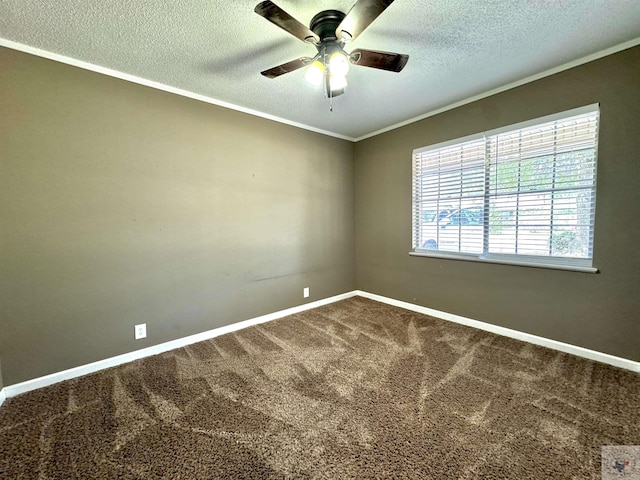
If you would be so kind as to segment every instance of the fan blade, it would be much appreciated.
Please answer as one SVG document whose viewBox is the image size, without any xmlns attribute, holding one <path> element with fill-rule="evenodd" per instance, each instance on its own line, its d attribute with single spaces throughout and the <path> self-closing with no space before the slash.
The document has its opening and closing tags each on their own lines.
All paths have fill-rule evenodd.
<svg viewBox="0 0 640 480">
<path fill-rule="evenodd" d="M 366 29 L 394 0 L 358 0 L 344 18 L 336 30 L 336 38 L 346 41 L 354 39 Z"/>
<path fill-rule="evenodd" d="M 282 75 L 296 70 L 304 67 L 310 64 L 314 59 L 307 57 L 302 57 L 297 59 L 277 66 L 267 70 L 261 72 L 262 75 L 272 79 Z"/>
<path fill-rule="evenodd" d="M 320 41 L 319 37 L 307 27 L 301 23 L 271 1 L 263 1 L 256 6 L 254 11 L 266 19 L 304 42 L 315 44 Z"/>
<path fill-rule="evenodd" d="M 356 49 L 351 52 L 350 57 L 351 63 L 356 65 L 375 68 L 395 72 L 400 72 L 404 67 L 408 61 L 409 57 L 408 55 L 395 53 L 360 49 Z"/>
</svg>

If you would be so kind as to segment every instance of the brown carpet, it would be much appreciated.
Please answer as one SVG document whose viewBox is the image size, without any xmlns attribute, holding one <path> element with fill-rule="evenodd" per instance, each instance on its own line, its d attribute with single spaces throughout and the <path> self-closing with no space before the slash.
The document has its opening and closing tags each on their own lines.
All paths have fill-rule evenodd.
<svg viewBox="0 0 640 480">
<path fill-rule="evenodd" d="M 600 479 L 601 445 L 640 445 L 640 379 L 637 374 L 356 297 L 12 398 L 0 410 L 0 479 L 177 479 L 346 478 L 495 479 Z"/>
</svg>

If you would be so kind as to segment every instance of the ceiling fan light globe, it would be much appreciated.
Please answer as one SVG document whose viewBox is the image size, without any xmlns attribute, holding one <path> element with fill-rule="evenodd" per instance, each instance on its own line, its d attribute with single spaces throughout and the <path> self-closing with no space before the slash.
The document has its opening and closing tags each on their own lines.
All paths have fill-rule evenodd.
<svg viewBox="0 0 640 480">
<path fill-rule="evenodd" d="M 308 67 L 305 76 L 306 80 L 310 83 L 315 86 L 321 86 L 323 82 L 324 78 L 324 65 L 318 60 L 316 60 Z"/>
<path fill-rule="evenodd" d="M 330 55 L 329 62 L 329 70 L 332 75 L 337 75 L 345 78 L 349 70 L 349 64 L 350 64 L 348 55 L 342 51 L 337 51 Z"/>
<path fill-rule="evenodd" d="M 344 90 L 348 84 L 346 75 L 341 75 L 331 74 L 330 79 L 330 87 L 331 91 Z"/>
</svg>

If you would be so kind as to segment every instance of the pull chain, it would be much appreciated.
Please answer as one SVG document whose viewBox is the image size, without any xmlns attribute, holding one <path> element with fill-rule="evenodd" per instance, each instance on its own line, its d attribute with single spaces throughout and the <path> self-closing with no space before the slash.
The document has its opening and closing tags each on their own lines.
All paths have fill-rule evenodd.
<svg viewBox="0 0 640 480">
<path fill-rule="evenodd" d="M 333 96 L 332 91 L 330 87 L 330 67 L 329 63 L 327 59 L 326 49 L 323 48 L 322 53 L 322 60 L 325 67 L 324 70 L 324 84 L 325 96 L 329 101 L 329 111 L 333 113 Z"/>
</svg>

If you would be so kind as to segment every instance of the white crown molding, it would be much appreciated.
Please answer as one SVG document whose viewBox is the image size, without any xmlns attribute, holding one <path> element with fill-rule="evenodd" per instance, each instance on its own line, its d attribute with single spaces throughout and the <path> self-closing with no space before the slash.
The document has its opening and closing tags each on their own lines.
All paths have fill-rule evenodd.
<svg viewBox="0 0 640 480">
<path fill-rule="evenodd" d="M 356 295 L 416 312 L 497 334 L 566 353 L 640 373 L 640 363 L 627 359 L 569 344 L 523 332 L 491 324 L 461 316 L 382 296 L 358 290 Z"/>
<path fill-rule="evenodd" d="M 476 101 L 549 76 L 630 48 L 640 45 L 640 37 L 600 51 L 506 85 L 484 92 L 395 124 L 355 138 L 320 129 L 240 106 L 191 92 L 125 73 L 58 54 L 6 39 L 0 37 L 0 45 L 12 49 L 106 75 L 211 104 L 234 110 L 317 133 L 353 142 L 357 142 L 416 122 Z"/>
<path fill-rule="evenodd" d="M 317 133 L 353 142 L 353 138 L 275 116 L 220 100 L 181 89 L 143 78 L 69 57 L 5 39 L 0 38 L 0 46 L 30 54 L 76 67 L 163 91 L 196 100 L 237 111 Z"/>
<path fill-rule="evenodd" d="M 0 391 L 0 406 L 5 399 L 40 388 L 136 360 L 209 339 L 245 328 L 356 296 L 360 296 L 390 305 L 497 334 L 614 366 L 635 372 L 640 372 L 640 363 L 630 360 L 576 346 L 464 317 L 358 290 L 349 292 L 276 312 L 171 341 L 125 354 L 91 363 L 16 384 L 7 386 Z"/>
<path fill-rule="evenodd" d="M 600 51 L 572 61 L 542 72 L 502 86 L 483 92 L 459 101 L 428 112 L 404 121 L 364 135 L 356 138 L 352 141 L 358 142 L 396 129 L 459 107 L 466 105 L 491 96 L 535 81 L 570 69 L 590 62 L 619 52 L 636 46 L 640 45 L 640 37 Z"/>
</svg>

